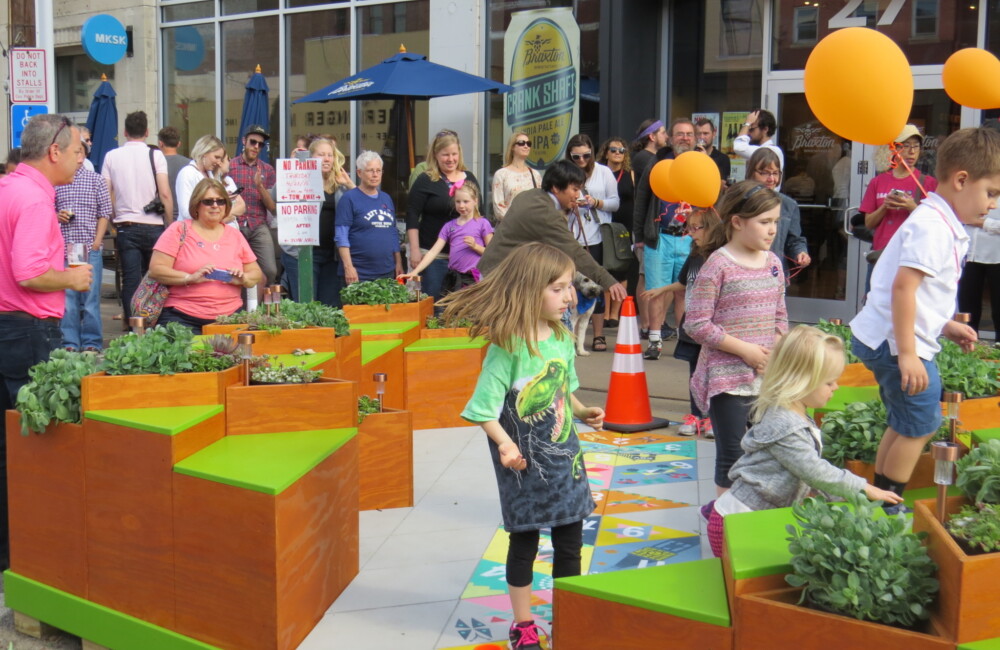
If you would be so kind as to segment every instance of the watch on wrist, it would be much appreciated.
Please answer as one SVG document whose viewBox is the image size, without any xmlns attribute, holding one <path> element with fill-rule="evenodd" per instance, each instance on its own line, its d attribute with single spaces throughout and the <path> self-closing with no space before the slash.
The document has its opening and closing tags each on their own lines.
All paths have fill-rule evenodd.
<svg viewBox="0 0 1000 650">
<path fill-rule="evenodd" d="M 753 125 L 752 124 L 748 122 L 746 122 L 742 124 L 744 125 L 742 126 L 749 128 Z"/>
</svg>

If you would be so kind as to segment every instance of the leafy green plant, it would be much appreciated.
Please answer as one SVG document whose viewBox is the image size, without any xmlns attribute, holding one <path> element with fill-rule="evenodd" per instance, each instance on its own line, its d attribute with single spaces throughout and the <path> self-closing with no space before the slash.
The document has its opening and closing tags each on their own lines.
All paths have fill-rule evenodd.
<svg viewBox="0 0 1000 650">
<path fill-rule="evenodd" d="M 978 506 L 966 505 L 950 519 L 946 527 L 949 533 L 966 544 L 970 550 L 982 553 L 1000 551 L 1000 506 L 996 505 L 982 504 Z"/>
<path fill-rule="evenodd" d="M 1000 361 L 1000 344 L 996 344 L 992 345 L 980 342 L 975 347 L 971 354 L 980 360 Z"/>
<path fill-rule="evenodd" d="M 332 307 L 317 301 L 305 303 L 298 303 L 286 299 L 281 302 L 281 313 L 293 321 L 309 326 L 334 328 L 337 337 L 349 335 L 349 322 L 342 309 Z"/>
<path fill-rule="evenodd" d="M 194 368 L 191 359 L 191 347 L 193 335 L 189 329 L 177 323 L 169 323 L 154 327 L 141 336 L 129 333 L 111 341 L 106 351 L 104 368 L 109 375 L 125 375 L 150 374 L 171 375 L 177 373 L 192 372 Z"/>
<path fill-rule="evenodd" d="M 367 415 L 375 414 L 380 412 L 381 408 L 378 400 L 365 395 L 359 396 L 358 405 L 358 423 L 361 423 Z"/>
<path fill-rule="evenodd" d="M 464 328 L 472 327 L 474 323 L 471 319 L 465 318 L 460 318 L 448 323 L 445 322 L 443 318 L 432 316 L 427 318 L 426 323 L 426 329 Z"/>
<path fill-rule="evenodd" d="M 35 365 L 29 371 L 29 382 L 19 390 L 16 401 L 16 409 L 21 415 L 21 433 L 26 436 L 32 431 L 42 434 L 51 423 L 81 423 L 81 381 L 84 376 L 100 371 L 100 366 L 95 355 L 56 349 L 50 355 L 49 360 Z"/>
<path fill-rule="evenodd" d="M 991 439 L 973 448 L 963 457 L 956 462 L 956 485 L 969 499 L 978 504 L 988 504 L 995 505 L 1000 504 L 1000 440 Z"/>
<path fill-rule="evenodd" d="M 302 365 L 287 366 L 279 362 L 271 363 L 266 361 L 262 363 L 258 363 L 251 368 L 251 380 L 256 383 L 267 384 L 305 384 L 315 382 L 322 374 L 323 370 L 311 370 Z"/>
<path fill-rule="evenodd" d="M 815 326 L 823 332 L 837 336 L 844 341 L 845 363 L 859 363 L 860 359 L 853 354 L 851 347 L 852 334 L 849 325 L 835 325 L 821 318 Z"/>
<path fill-rule="evenodd" d="M 882 511 L 877 502 L 870 502 L 860 494 L 851 497 L 851 506 L 830 504 L 814 498 L 808 498 L 792 507 L 799 526 L 787 525 L 792 571 L 785 579 L 792 587 L 804 587 L 800 602 L 819 609 L 859 619 L 908 628 L 929 617 L 928 607 L 938 590 L 938 581 L 933 577 L 937 569 L 920 540 L 926 535 L 909 532 L 909 525 L 904 516 L 875 516 Z"/>
<path fill-rule="evenodd" d="M 940 339 L 941 350 L 935 358 L 941 378 L 943 390 L 961 392 L 968 398 L 982 397 L 995 395 L 1000 387 L 1000 382 L 997 378 L 997 369 L 995 365 L 988 363 L 972 354 L 967 354 L 955 343 L 946 339 Z"/>
<path fill-rule="evenodd" d="M 406 286 L 398 284 L 395 280 L 386 278 L 354 283 L 341 289 L 341 298 L 344 305 L 385 305 L 387 309 L 390 304 L 415 302 L 414 297 Z"/>
<path fill-rule="evenodd" d="M 218 334 L 203 338 L 192 346 L 190 357 L 193 372 L 216 372 L 225 370 L 237 365 L 240 361 L 237 354 L 238 343 L 229 336 Z"/>
<path fill-rule="evenodd" d="M 284 314 L 267 314 L 259 307 L 258 310 L 250 312 L 244 311 L 239 311 L 227 316 L 221 316 L 215 321 L 220 324 L 233 325 L 245 324 L 248 330 L 254 330 L 265 331 L 274 335 L 280 334 L 282 329 L 292 329 L 304 327 L 304 325 L 294 322 Z"/>
<path fill-rule="evenodd" d="M 869 463 L 874 463 L 879 444 L 886 427 L 887 413 L 885 407 L 879 399 L 865 402 L 857 402 L 849 404 L 842 410 L 829 412 L 824 415 L 821 427 L 823 442 L 823 457 L 836 466 L 843 467 L 847 460 L 857 460 Z"/>
</svg>

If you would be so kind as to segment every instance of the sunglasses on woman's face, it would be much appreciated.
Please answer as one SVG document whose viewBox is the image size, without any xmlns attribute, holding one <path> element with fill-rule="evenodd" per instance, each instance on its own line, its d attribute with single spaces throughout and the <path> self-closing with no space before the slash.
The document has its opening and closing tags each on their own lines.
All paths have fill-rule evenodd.
<svg viewBox="0 0 1000 650">
<path fill-rule="evenodd" d="M 626 148 L 622 147 L 608 147 L 608 152 L 610 153 L 623 154 L 626 152 Z"/>
<path fill-rule="evenodd" d="M 226 205 L 226 199 L 222 198 L 207 198 L 200 200 L 200 205 L 207 207 L 217 206 L 221 207 Z"/>
<path fill-rule="evenodd" d="M 514 142 L 515 146 L 525 146 L 530 147 L 531 145 L 530 141 L 526 140 L 519 140 Z"/>
<path fill-rule="evenodd" d="M 571 154 L 571 159 L 575 161 L 584 160 L 589 160 L 592 156 L 592 152 L 588 152 L 580 154 Z"/>
</svg>

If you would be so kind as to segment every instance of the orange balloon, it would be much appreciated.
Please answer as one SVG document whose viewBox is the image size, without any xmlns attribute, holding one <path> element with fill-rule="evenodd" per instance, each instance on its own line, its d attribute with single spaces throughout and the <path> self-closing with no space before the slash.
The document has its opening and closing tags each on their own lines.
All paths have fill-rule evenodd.
<svg viewBox="0 0 1000 650">
<path fill-rule="evenodd" d="M 688 151 L 675 158 L 674 163 L 670 170 L 670 186 L 676 188 L 681 200 L 697 207 L 710 208 L 716 203 L 721 189 L 721 177 L 718 167 L 711 157 L 701 152 L 693 151 Z"/>
<path fill-rule="evenodd" d="M 907 122 L 913 104 L 913 79 L 908 61 L 898 46 L 886 35 L 869 28 L 852 27 L 835 31 L 823 38 L 812 51 L 805 66 L 804 87 L 807 101 L 814 114 L 825 127 L 844 138 L 872 145 L 888 144 L 900 133 Z"/>
<path fill-rule="evenodd" d="M 678 202 L 681 200 L 670 184 L 669 177 L 671 166 L 674 161 L 671 159 L 665 159 L 656 163 L 650 172 L 650 185 L 653 192 L 657 197 L 664 201 L 671 202 Z"/>
<path fill-rule="evenodd" d="M 944 64 L 942 75 L 944 89 L 951 99 L 964 106 L 979 109 L 987 109 L 1000 108 L 1000 88 L 990 81 L 1000 78 L 1000 60 L 990 52 L 980 48 L 965 48 L 952 54 Z"/>
</svg>

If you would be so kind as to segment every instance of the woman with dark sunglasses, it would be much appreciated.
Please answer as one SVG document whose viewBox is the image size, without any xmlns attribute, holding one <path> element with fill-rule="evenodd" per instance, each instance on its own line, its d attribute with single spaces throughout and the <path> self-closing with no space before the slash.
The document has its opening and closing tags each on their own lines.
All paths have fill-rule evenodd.
<svg viewBox="0 0 1000 650">
<path fill-rule="evenodd" d="M 626 140 L 620 137 L 612 137 L 604 142 L 597 153 L 597 162 L 606 165 L 611 171 L 616 179 L 620 204 L 619 209 L 612 214 L 613 221 L 622 224 L 627 230 L 631 231 L 633 224 L 634 200 L 636 175 L 631 163 L 631 158 Z M 625 273 L 615 278 L 624 282 L 629 295 L 635 297 L 638 291 L 639 273 L 639 262 L 637 257 Z M 612 300 L 610 307 L 609 317 L 605 322 L 606 327 L 617 327 L 621 302 Z"/>
<path fill-rule="evenodd" d="M 158 239 L 153 251 L 149 268 L 149 277 L 169 287 L 169 294 L 157 323 L 178 322 L 199 335 L 203 325 L 213 322 L 221 315 L 229 315 L 242 308 L 241 288 L 255 287 L 263 277 L 256 256 L 239 230 L 223 225 L 232 207 L 232 200 L 224 185 L 218 180 L 206 177 L 194 187 L 188 206 L 192 219 L 182 221 L 174 221 Z"/>
<path fill-rule="evenodd" d="M 517 194 L 525 190 L 541 187 L 541 176 L 539 172 L 528 166 L 527 162 L 531 152 L 531 141 L 528 135 L 522 132 L 514 132 L 508 141 L 504 156 L 504 166 L 493 175 L 492 198 L 493 214 L 494 220 L 498 222 L 503 219 L 511 202 Z"/>
<path fill-rule="evenodd" d="M 580 243 L 587 247 L 593 258 L 600 264 L 603 259 L 603 248 L 600 224 L 612 222 L 612 214 L 619 210 L 620 203 L 615 176 L 607 166 L 596 162 L 594 155 L 595 149 L 589 136 L 585 134 L 578 134 L 571 137 L 567 143 L 566 156 L 585 173 L 587 180 L 576 209 L 569 214 L 569 228 Z M 603 335 L 605 301 L 603 295 L 598 301 L 592 316 L 594 331 L 592 345 L 594 351 L 607 351 L 606 339 Z"/>
</svg>

